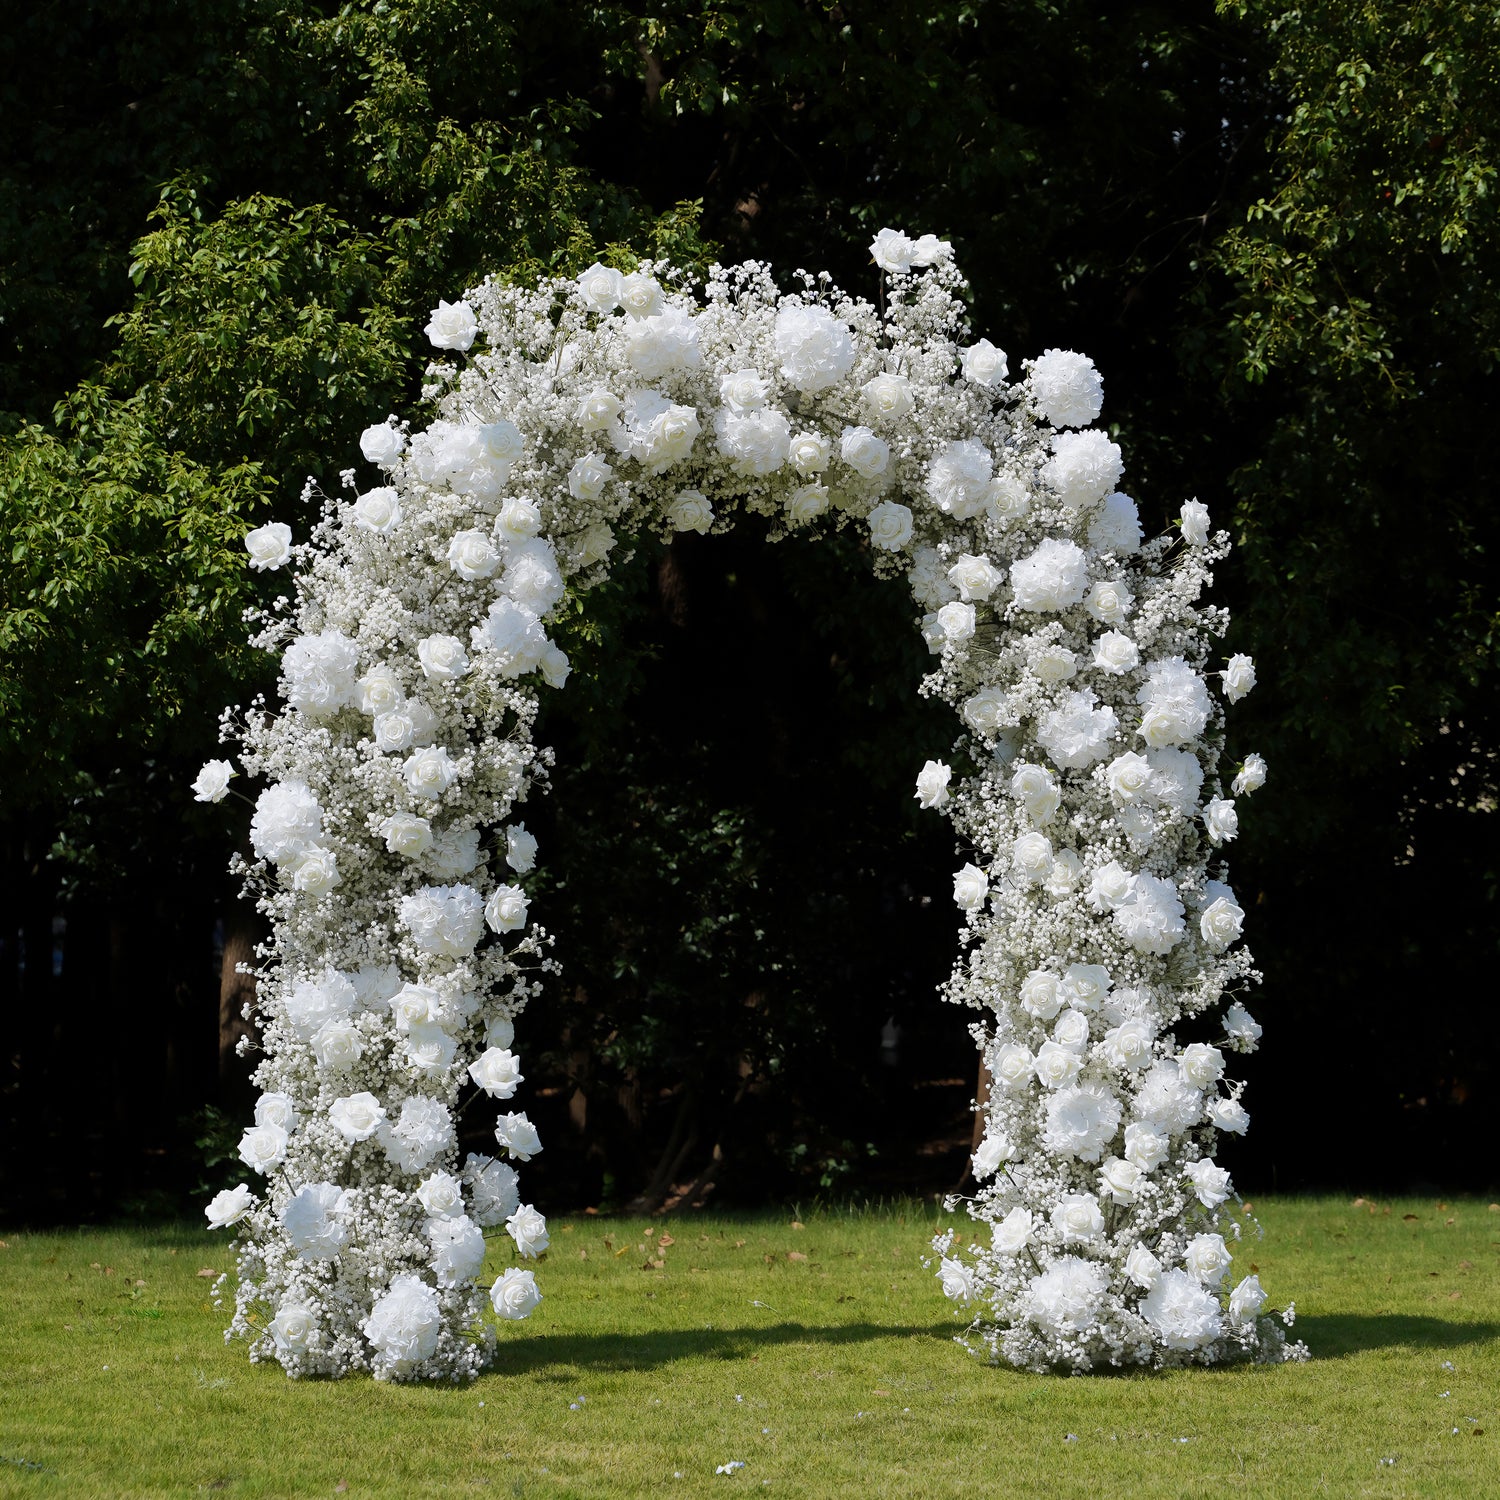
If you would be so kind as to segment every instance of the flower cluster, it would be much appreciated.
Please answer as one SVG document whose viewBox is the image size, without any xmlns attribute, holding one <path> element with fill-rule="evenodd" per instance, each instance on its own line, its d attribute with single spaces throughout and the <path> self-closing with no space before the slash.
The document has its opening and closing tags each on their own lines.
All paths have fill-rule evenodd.
<svg viewBox="0 0 1500 1500">
<path fill-rule="evenodd" d="M 297 592 L 261 616 L 257 643 L 280 659 L 282 711 L 257 703 L 239 726 L 240 763 L 211 762 L 194 789 L 215 801 L 239 773 L 260 782 L 244 875 L 273 927 L 259 972 L 260 1101 L 240 1151 L 253 1180 L 213 1200 L 209 1222 L 239 1230 L 240 1277 L 232 1329 L 295 1376 L 369 1369 L 379 1378 L 464 1378 L 490 1357 L 496 1325 L 482 1322 L 485 1229 L 505 1228 L 511 1259 L 535 1259 L 549 1242 L 544 1217 L 521 1201 L 517 1169 L 543 1148 L 526 1113 L 508 1109 L 524 1081 L 512 1024 L 551 966 L 546 935 L 530 920 L 525 882 L 538 849 L 515 813 L 550 764 L 531 734 L 540 696 L 568 679 L 553 623 L 640 534 L 725 530 L 739 513 L 764 517 L 771 535 L 854 526 L 878 574 L 906 581 L 934 662 L 923 688 L 953 704 L 961 727 L 949 764 L 932 760 L 917 775 L 918 800 L 952 819 L 966 856 L 953 884 L 966 938 L 947 996 L 980 1012 L 973 1030 L 994 1079 L 970 1211 L 990 1238 L 959 1252 L 941 1240 L 943 1290 L 975 1309 L 973 1329 L 996 1357 L 1033 1368 L 1287 1355 L 1254 1276 L 1230 1289 L 1218 1214 L 1231 1186 L 1211 1157 L 1216 1133 L 1249 1123 L 1223 1052 L 1253 1048 L 1260 1028 L 1233 996 L 1254 974 L 1239 941 L 1243 913 L 1216 858 L 1239 824 L 1221 784 L 1222 707 L 1254 686 L 1249 658 L 1213 661 L 1224 613 L 1197 602 L 1228 542 L 1191 501 L 1179 531 L 1146 542 L 1117 444 L 1097 428 L 1103 382 L 1085 356 L 1049 349 L 1012 380 L 1004 352 L 967 334 L 964 287 L 945 241 L 885 230 L 871 249 L 887 280 L 884 312 L 806 273 L 782 293 L 763 264 L 716 268 L 703 288 L 651 263 L 523 288 L 489 282 L 431 315 L 432 345 L 465 357 L 431 366 L 429 426 L 374 425 L 359 444 L 383 482 L 333 499 L 307 543 L 274 524 L 246 538 L 252 568 L 297 567 Z M 493 1281 L 487 1302 L 500 1319 L 523 1318 L 541 1298 L 531 1271 L 512 1267 Z M 483 1097 L 502 1103 L 491 1154 L 459 1154 L 458 1110 Z M 1233 776 L 1232 797 L 1264 783 L 1265 763 L 1251 755 Z"/>
</svg>

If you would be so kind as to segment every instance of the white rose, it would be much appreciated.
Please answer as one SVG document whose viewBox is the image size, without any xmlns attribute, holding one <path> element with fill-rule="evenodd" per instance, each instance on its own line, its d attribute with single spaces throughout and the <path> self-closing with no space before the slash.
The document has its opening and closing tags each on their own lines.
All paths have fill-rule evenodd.
<svg viewBox="0 0 1500 1500">
<path fill-rule="evenodd" d="M 405 434 L 391 422 L 369 426 L 362 433 L 359 441 L 362 454 L 366 460 L 382 468 L 390 469 L 406 446 Z"/>
<path fill-rule="evenodd" d="M 286 523 L 274 522 L 248 532 L 244 539 L 251 569 L 258 571 L 279 569 L 291 560 L 292 532 Z"/>
<path fill-rule="evenodd" d="M 536 1128 L 523 1111 L 500 1116 L 497 1121 L 495 1134 L 498 1142 L 510 1155 L 519 1160 L 526 1161 L 543 1149 Z"/>
<path fill-rule="evenodd" d="M 1216 1099 L 1209 1104 L 1206 1112 L 1209 1122 L 1216 1128 L 1227 1133 L 1243 1135 L 1248 1131 L 1249 1115 L 1240 1102 L 1234 1099 Z"/>
<path fill-rule="evenodd" d="M 1113 1157 L 1105 1161 L 1100 1171 L 1101 1192 L 1116 1202 L 1122 1204 L 1130 1204 L 1136 1201 L 1143 1175 L 1139 1167 L 1127 1160 Z"/>
<path fill-rule="evenodd" d="M 1112 981 L 1108 969 L 1103 965 L 1074 963 L 1065 968 L 1060 991 L 1067 1003 L 1086 1013 L 1099 1012 L 1108 996 Z"/>
<path fill-rule="evenodd" d="M 1202 547 L 1207 544 L 1210 516 L 1207 507 L 1195 499 L 1183 504 L 1180 515 L 1180 525 L 1184 539 L 1192 546 Z"/>
<path fill-rule="evenodd" d="M 1113 626 L 1120 626 L 1127 619 L 1134 602 L 1130 591 L 1118 580 L 1097 582 L 1089 591 L 1084 600 L 1085 611 L 1101 622 Z"/>
<path fill-rule="evenodd" d="M 528 898 L 521 888 L 512 884 L 498 886 L 492 893 L 485 906 L 485 918 L 491 928 L 498 934 L 520 930 L 526 925 L 528 913 Z"/>
<path fill-rule="evenodd" d="M 663 305 L 663 293 L 660 284 L 653 278 L 643 273 L 635 272 L 621 278 L 618 288 L 618 302 L 632 319 L 642 319 L 659 314 Z"/>
<path fill-rule="evenodd" d="M 384 753 L 393 753 L 409 749 L 413 742 L 415 729 L 411 715 L 403 710 L 394 710 L 375 716 L 372 726 L 372 736 L 377 749 Z"/>
<path fill-rule="evenodd" d="M 1068 648 L 1053 643 L 1038 651 L 1032 662 L 1033 671 L 1041 682 L 1048 685 L 1067 680 L 1077 674 L 1077 655 Z"/>
<path fill-rule="evenodd" d="M 1140 655 L 1138 646 L 1129 636 L 1111 629 L 1099 637 L 1095 642 L 1092 664 L 1094 668 L 1115 676 L 1121 676 L 1139 665 Z"/>
<path fill-rule="evenodd" d="M 1015 1255 L 1030 1242 L 1035 1223 L 1032 1213 L 1024 1207 L 1015 1207 L 993 1228 L 992 1241 L 996 1253 L 1006 1255 Z"/>
<path fill-rule="evenodd" d="M 1061 1011 L 1053 1028 L 1052 1039 L 1060 1045 L 1068 1047 L 1081 1053 L 1087 1046 L 1090 1034 L 1090 1021 L 1084 1012 L 1070 1007 Z"/>
<path fill-rule="evenodd" d="M 343 883 L 334 851 L 318 845 L 311 845 L 283 866 L 283 879 L 290 877 L 290 884 L 293 890 L 316 897 L 327 893 Z"/>
<path fill-rule="evenodd" d="M 1141 1070 L 1153 1061 L 1153 1027 L 1145 1017 L 1128 1017 L 1107 1032 L 1099 1050 L 1111 1066 L 1127 1070 Z"/>
<path fill-rule="evenodd" d="M 898 502 L 886 501 L 874 507 L 867 517 L 872 543 L 883 550 L 896 551 L 903 547 L 911 537 L 913 521 L 912 513 L 908 507 Z"/>
<path fill-rule="evenodd" d="M 1267 1295 L 1261 1286 L 1257 1275 L 1250 1275 L 1242 1280 L 1234 1289 L 1229 1300 L 1230 1319 L 1235 1323 L 1242 1326 L 1254 1321 L 1267 1299 Z"/>
<path fill-rule="evenodd" d="M 1069 1084 L 1078 1077 L 1081 1067 L 1081 1059 L 1074 1050 L 1049 1039 L 1037 1051 L 1034 1063 L 1034 1072 L 1038 1080 L 1047 1088 L 1057 1089 Z"/>
<path fill-rule="evenodd" d="M 432 799 L 439 799 L 458 777 L 457 767 L 444 747 L 429 746 L 416 751 L 403 763 L 403 776 L 406 787 L 412 795 Z"/>
<path fill-rule="evenodd" d="M 788 498 L 786 505 L 789 521 L 795 525 L 803 525 L 825 512 L 830 503 L 828 486 L 816 483 L 810 483 L 798 487 Z"/>
<path fill-rule="evenodd" d="M 515 1243 L 519 1254 L 525 1258 L 535 1258 L 547 1249 L 550 1239 L 547 1229 L 545 1217 L 532 1206 L 522 1204 L 506 1220 L 505 1227 Z"/>
<path fill-rule="evenodd" d="M 720 380 L 720 395 L 722 402 L 736 412 L 745 412 L 758 409 L 766 405 L 771 389 L 771 381 L 754 370 L 742 369 L 723 375 Z"/>
<path fill-rule="evenodd" d="M 1134 752 L 1125 752 L 1113 760 L 1105 769 L 1105 779 L 1112 797 L 1118 802 L 1126 805 L 1141 801 L 1150 791 L 1151 767 L 1146 758 Z"/>
<path fill-rule="evenodd" d="M 960 1261 L 946 1257 L 941 1260 L 939 1270 L 940 1285 L 943 1294 L 951 1300 L 967 1302 L 973 1297 L 975 1290 L 975 1283 L 972 1271 Z"/>
<path fill-rule="evenodd" d="M 360 695 L 360 707 L 362 712 L 376 716 L 399 709 L 405 703 L 405 693 L 398 678 L 390 665 L 378 664 L 356 682 Z"/>
<path fill-rule="evenodd" d="M 929 267 L 950 259 L 952 254 L 952 243 L 931 234 L 923 234 L 916 239 L 912 264 L 917 267 Z"/>
<path fill-rule="evenodd" d="M 1007 695 L 997 687 L 990 686 L 982 689 L 964 702 L 962 713 L 965 720 L 971 727 L 982 733 L 994 733 L 1000 728 L 1008 707 Z"/>
<path fill-rule="evenodd" d="M 1132 876 L 1118 862 L 1113 860 L 1094 871 L 1087 899 L 1092 909 L 1099 912 L 1113 909 L 1123 903 L 1130 895 Z"/>
<path fill-rule="evenodd" d="M 495 1281 L 491 1289 L 491 1302 L 496 1314 L 503 1319 L 516 1320 L 527 1318 L 543 1299 L 531 1271 L 511 1268 Z"/>
<path fill-rule="evenodd" d="M 583 531 L 577 538 L 577 562 L 580 567 L 587 567 L 606 558 L 615 545 L 615 537 L 607 523 L 597 522 Z"/>
<path fill-rule="evenodd" d="M 456 681 L 470 670 L 470 662 L 461 642 L 454 636 L 436 634 L 422 639 L 418 645 L 418 656 L 424 673 L 429 681 L 446 682 Z"/>
<path fill-rule="evenodd" d="M 287 1130 L 273 1124 L 251 1126 L 243 1132 L 238 1149 L 238 1154 L 245 1165 L 255 1171 L 266 1174 L 284 1161 L 288 1142 Z"/>
<path fill-rule="evenodd" d="M 1135 1122 L 1127 1125 L 1125 1129 L 1125 1158 L 1147 1172 L 1152 1172 L 1166 1159 L 1170 1143 L 1168 1137 L 1146 1122 Z"/>
<path fill-rule="evenodd" d="M 577 278 L 578 295 L 589 310 L 599 314 L 611 314 L 619 305 L 620 301 L 622 277 L 620 272 L 596 262 Z"/>
<path fill-rule="evenodd" d="M 1184 1080 L 1196 1088 L 1203 1090 L 1215 1085 L 1223 1075 L 1225 1063 L 1223 1055 L 1218 1048 L 1202 1043 L 1190 1044 L 1179 1056 L 1178 1063 Z"/>
<path fill-rule="evenodd" d="M 1022 1007 L 1030 1014 L 1039 1020 L 1048 1021 L 1057 1015 L 1063 1004 L 1062 983 L 1060 976 L 1048 970 L 1040 969 L 1029 972 L 1020 988 L 1019 996 Z"/>
<path fill-rule="evenodd" d="M 973 637 L 976 627 L 976 613 L 974 604 L 961 602 L 950 602 L 937 611 L 937 621 L 948 644 L 960 645 Z"/>
<path fill-rule="evenodd" d="M 191 785 L 195 795 L 195 800 L 207 803 L 217 803 L 227 795 L 231 778 L 236 774 L 231 762 L 222 760 L 206 762 Z"/>
<path fill-rule="evenodd" d="M 560 689 L 564 686 L 571 670 L 568 656 L 553 643 L 549 642 L 542 655 L 540 663 L 540 669 L 543 680 L 549 687 Z"/>
<path fill-rule="evenodd" d="M 1230 1175 L 1227 1170 L 1219 1167 L 1208 1157 L 1187 1165 L 1185 1175 L 1190 1179 L 1199 1202 L 1209 1209 L 1215 1208 L 1229 1197 L 1231 1189 Z"/>
<path fill-rule="evenodd" d="M 491 577 L 499 567 L 501 559 L 500 553 L 483 533 L 473 530 L 464 530 L 453 534 L 447 550 L 447 560 L 451 569 L 465 580 L 474 581 Z"/>
<path fill-rule="evenodd" d="M 1004 578 L 1004 572 L 997 568 L 983 555 L 962 554 L 954 565 L 947 570 L 947 578 L 958 590 L 961 598 L 966 601 L 988 600 Z"/>
<path fill-rule="evenodd" d="M 1051 774 L 1043 767 L 1028 763 L 1020 763 L 1014 768 L 1009 785 L 1011 794 L 1025 806 L 1028 814 L 1036 824 L 1041 825 L 1051 821 L 1059 809 L 1061 800 L 1060 792 Z"/>
<path fill-rule="evenodd" d="M 897 273 L 911 270 L 917 251 L 916 243 L 904 233 L 890 228 L 882 228 L 870 245 L 870 253 L 876 264 L 883 272 Z"/>
<path fill-rule="evenodd" d="M 1054 852 L 1050 840 L 1040 833 L 1034 831 L 1020 836 L 1014 841 L 1012 849 L 1012 868 L 1025 879 L 1039 884 L 1050 875 L 1054 859 Z"/>
<path fill-rule="evenodd" d="M 524 1077 L 519 1070 L 519 1060 L 511 1051 L 491 1046 L 469 1067 L 468 1072 L 474 1083 L 486 1093 L 501 1100 L 512 1098 Z"/>
<path fill-rule="evenodd" d="M 1005 1042 L 995 1049 L 990 1059 L 991 1075 L 1004 1088 L 1014 1093 L 1028 1088 L 1035 1064 L 1035 1057 L 1027 1047 L 1017 1042 Z"/>
<path fill-rule="evenodd" d="M 350 508 L 353 523 L 357 528 L 377 534 L 388 534 L 398 527 L 402 518 L 402 511 L 398 492 L 392 487 L 379 487 L 366 492 L 357 497 Z"/>
<path fill-rule="evenodd" d="M 294 1102 L 289 1095 L 279 1092 L 268 1092 L 261 1095 L 257 1101 L 254 1112 L 255 1125 L 276 1125 L 290 1133 L 296 1129 L 299 1122 L 299 1116 Z"/>
<path fill-rule="evenodd" d="M 418 1201 L 429 1216 L 444 1218 L 452 1218 L 462 1216 L 464 1212 L 462 1186 L 459 1180 L 446 1171 L 438 1171 L 420 1182 L 415 1194 Z"/>
<path fill-rule="evenodd" d="M 873 479 L 884 473 L 889 463 L 890 452 L 889 445 L 866 426 L 845 426 L 840 445 L 840 455 L 844 463 L 865 479 Z"/>
<path fill-rule="evenodd" d="M 540 511 L 535 502 L 524 497 L 509 497 L 503 503 L 495 523 L 495 534 L 507 541 L 523 541 L 538 535 L 541 525 Z"/>
<path fill-rule="evenodd" d="M 806 475 L 822 472 L 831 460 L 832 449 L 829 440 L 820 434 L 805 432 L 796 435 L 790 440 L 789 455 L 793 467 L 800 473 Z"/>
<path fill-rule="evenodd" d="M 1014 1154 L 1014 1145 L 1004 1133 L 998 1131 L 987 1135 L 971 1158 L 975 1180 L 983 1180 L 995 1174 L 1003 1163 Z"/>
<path fill-rule="evenodd" d="M 986 338 L 962 350 L 962 373 L 964 378 L 972 383 L 992 388 L 1004 382 L 1008 373 L 1007 355 Z"/>
<path fill-rule="evenodd" d="M 1142 1244 L 1134 1245 L 1126 1258 L 1124 1269 L 1127 1278 L 1136 1285 L 1145 1290 L 1150 1290 L 1160 1278 L 1162 1267 L 1156 1256 Z"/>
<path fill-rule="evenodd" d="M 385 1110 L 373 1094 L 365 1091 L 336 1099 L 329 1110 L 329 1122 L 347 1142 L 354 1143 L 369 1139 L 386 1118 Z"/>
<path fill-rule="evenodd" d="M 225 1228 L 238 1222 L 246 1216 L 257 1201 L 246 1184 L 239 1184 L 235 1188 L 222 1191 L 215 1196 L 204 1210 L 211 1229 Z"/>
<path fill-rule="evenodd" d="M 280 1307 L 276 1315 L 267 1325 L 267 1330 L 272 1336 L 278 1356 L 285 1355 L 294 1355 L 307 1349 L 317 1325 L 313 1312 L 305 1305 L 287 1302 Z"/>
<path fill-rule="evenodd" d="M 862 386 L 863 401 L 872 421 L 887 423 L 897 421 L 912 409 L 913 401 L 909 380 L 905 376 L 897 374 L 879 374 Z"/>
<path fill-rule="evenodd" d="M 700 491 L 688 489 L 678 493 L 666 508 L 666 518 L 676 531 L 692 531 L 702 534 L 708 534 L 714 519 L 712 505 Z"/>
<path fill-rule="evenodd" d="M 1204 822 L 1209 836 L 1213 843 L 1220 844 L 1235 838 L 1239 830 L 1238 818 L 1234 802 L 1226 799 L 1216 798 L 1209 802 L 1204 811 Z"/>
<path fill-rule="evenodd" d="M 978 867 L 969 862 L 954 876 L 954 900 L 957 905 L 967 911 L 974 911 L 982 907 L 988 896 L 989 886 L 987 875 Z"/>
<path fill-rule="evenodd" d="M 608 463 L 596 454 L 588 454 L 576 461 L 570 469 L 568 479 L 569 491 L 575 498 L 590 501 L 598 498 L 607 482 L 613 477 L 614 471 Z"/>
<path fill-rule="evenodd" d="M 364 1040 L 357 1028 L 349 1020 L 331 1019 L 322 1025 L 312 1038 L 311 1047 L 318 1065 L 326 1070 L 340 1070 L 352 1066 L 365 1051 Z"/>
<path fill-rule="evenodd" d="M 513 1021 L 509 1017 L 501 1016 L 490 1017 L 486 1024 L 486 1046 L 508 1050 L 513 1046 L 515 1034 Z"/>
<path fill-rule="evenodd" d="M 1225 693 L 1230 702 L 1237 702 L 1252 690 L 1256 683 L 1256 675 L 1253 660 L 1250 656 L 1242 653 L 1230 657 L 1227 669 L 1222 673 Z"/>
<path fill-rule="evenodd" d="M 1229 1006 L 1224 1015 L 1225 1032 L 1236 1051 L 1247 1052 L 1255 1051 L 1264 1029 L 1238 1001 Z"/>
<path fill-rule="evenodd" d="M 440 349 L 467 351 L 472 345 L 478 330 L 477 318 L 473 309 L 466 301 L 451 303 L 440 300 L 424 330 L 433 346 Z"/>
<path fill-rule="evenodd" d="M 986 507 L 989 515 L 998 525 L 1007 526 L 1023 518 L 1029 510 L 1031 501 L 1030 488 L 1018 477 L 1011 474 L 1001 474 L 993 479 L 987 492 Z"/>
<path fill-rule="evenodd" d="M 1064 1245 L 1093 1243 L 1103 1234 L 1104 1219 L 1097 1200 L 1092 1194 L 1074 1194 L 1065 1194 L 1052 1211 L 1051 1220 Z"/>
<path fill-rule="evenodd" d="M 1184 1263 L 1187 1270 L 1205 1284 L 1218 1286 L 1233 1260 L 1223 1238 L 1220 1234 L 1201 1234 L 1194 1237 L 1185 1248 Z"/>
<path fill-rule="evenodd" d="M 534 868 L 538 846 L 536 838 L 527 829 L 523 823 L 506 828 L 506 849 L 505 860 L 509 867 L 519 873 L 524 873 Z"/>
<path fill-rule="evenodd" d="M 1236 796 L 1252 793 L 1262 787 L 1266 782 L 1268 771 L 1267 762 L 1258 754 L 1252 754 L 1247 757 L 1232 783 L 1231 790 Z"/>
<path fill-rule="evenodd" d="M 928 760 L 917 777 L 915 795 L 921 807 L 925 809 L 942 808 L 949 799 L 948 788 L 951 776 L 951 768 L 940 761 Z"/>
<path fill-rule="evenodd" d="M 1223 951 L 1241 936 L 1244 914 L 1243 910 L 1230 899 L 1222 896 L 1214 900 L 1200 915 L 1200 931 L 1203 938 L 1213 952 Z"/>
</svg>

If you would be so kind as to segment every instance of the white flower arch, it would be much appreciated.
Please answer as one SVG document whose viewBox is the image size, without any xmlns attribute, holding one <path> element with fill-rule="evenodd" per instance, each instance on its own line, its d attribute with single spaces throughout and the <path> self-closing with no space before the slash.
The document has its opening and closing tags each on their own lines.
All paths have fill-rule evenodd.
<svg viewBox="0 0 1500 1500">
<path fill-rule="evenodd" d="M 1248 657 L 1212 665 L 1226 613 L 1196 602 L 1229 542 L 1190 501 L 1176 532 L 1144 542 L 1117 445 L 1100 429 L 1101 378 L 1086 357 L 1050 349 L 1011 382 L 1004 353 L 967 335 L 964 287 L 945 242 L 884 231 L 871 249 L 885 274 L 885 312 L 806 273 L 784 294 L 759 263 L 715 270 L 700 290 L 664 267 L 591 271 L 530 290 L 490 282 L 432 314 L 433 345 L 468 357 L 430 367 L 437 419 L 412 435 L 393 421 L 367 429 L 360 446 L 389 482 L 326 509 L 307 544 L 275 524 L 246 538 L 254 568 L 297 563 L 297 590 L 261 617 L 258 644 L 281 655 L 283 709 L 225 718 L 247 774 L 262 779 L 245 876 L 274 928 L 260 973 L 260 1102 L 240 1154 L 264 1184 L 219 1195 L 207 1214 L 241 1235 L 235 1331 L 296 1376 L 370 1368 L 378 1378 L 471 1377 L 490 1357 L 500 1318 L 524 1317 L 541 1297 L 531 1272 L 515 1267 L 482 1291 L 483 1228 L 505 1224 L 520 1263 L 547 1248 L 546 1220 L 522 1201 L 515 1167 L 542 1149 L 523 1103 L 513 1022 L 552 965 L 524 894 L 536 842 L 514 815 L 549 763 L 531 735 L 539 694 L 564 687 L 569 667 L 547 630 L 567 597 L 584 595 L 634 534 L 726 529 L 737 511 L 768 517 L 771 532 L 852 525 L 866 537 L 875 572 L 908 581 L 934 661 L 924 685 L 956 708 L 965 777 L 930 759 L 916 778 L 920 802 L 948 815 L 968 856 L 953 885 L 966 927 L 946 998 L 974 1009 L 973 1034 L 994 1079 L 968 1209 L 989 1242 L 937 1241 L 943 1290 L 973 1311 L 970 1331 L 995 1358 L 1038 1369 L 1293 1355 L 1252 1274 L 1229 1292 L 1218 1210 L 1232 1189 L 1212 1156 L 1217 1131 L 1243 1132 L 1248 1120 L 1222 1050 L 1251 1050 L 1261 1030 L 1232 995 L 1255 975 L 1239 941 L 1242 912 L 1214 861 L 1238 825 L 1220 778 L 1222 708 L 1254 684 Z M 458 1158 L 454 1114 L 476 1090 L 501 1104 L 493 1156 Z M 216 761 L 199 778 L 200 797 L 222 797 L 234 767 Z M 1233 778 L 1236 794 L 1261 785 L 1265 766 L 1252 755 Z"/>
</svg>

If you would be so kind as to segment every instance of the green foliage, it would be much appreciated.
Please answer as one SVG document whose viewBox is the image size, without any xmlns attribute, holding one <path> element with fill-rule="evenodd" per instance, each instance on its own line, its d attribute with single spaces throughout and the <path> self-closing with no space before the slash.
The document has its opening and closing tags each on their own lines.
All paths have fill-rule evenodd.
<svg viewBox="0 0 1500 1500">
<path fill-rule="evenodd" d="M 240 614 L 248 598 L 242 541 L 248 520 L 271 486 L 253 462 L 210 468 L 165 445 L 142 400 L 114 401 L 98 386 L 86 386 L 60 407 L 52 431 L 29 424 L 0 444 L 0 659 L 0 753 L 7 767 L 7 804 L 18 808 L 71 783 L 81 753 L 100 744 L 133 759 L 146 743 L 163 743 L 182 718 L 199 719 L 207 695 L 249 680 Z M 198 742 L 203 728 L 194 721 L 186 733 Z"/>
</svg>

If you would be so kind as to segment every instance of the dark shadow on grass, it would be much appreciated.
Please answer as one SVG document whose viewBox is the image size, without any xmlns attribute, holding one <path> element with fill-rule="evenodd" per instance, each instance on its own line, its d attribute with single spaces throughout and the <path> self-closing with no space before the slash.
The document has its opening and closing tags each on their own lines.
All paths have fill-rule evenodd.
<svg viewBox="0 0 1500 1500">
<path fill-rule="evenodd" d="M 806 1343 L 832 1347 L 883 1339 L 937 1338 L 950 1341 L 956 1330 L 951 1322 L 926 1326 L 898 1326 L 863 1323 L 823 1326 L 783 1323 L 762 1327 L 667 1329 L 656 1332 L 544 1335 L 508 1344 L 503 1337 L 490 1373 L 508 1375 L 554 1370 L 557 1381 L 570 1381 L 577 1370 L 606 1371 L 646 1371 L 688 1359 L 741 1360 L 769 1346 Z"/>
<path fill-rule="evenodd" d="M 1368 1350 L 1405 1346 L 1422 1349 L 1446 1349 L 1493 1340 L 1500 1336 L 1500 1326 L 1493 1323 L 1467 1323 L 1432 1317 L 1390 1313 L 1299 1316 L 1290 1336 L 1306 1342 L 1314 1359 L 1340 1358 Z"/>
</svg>

